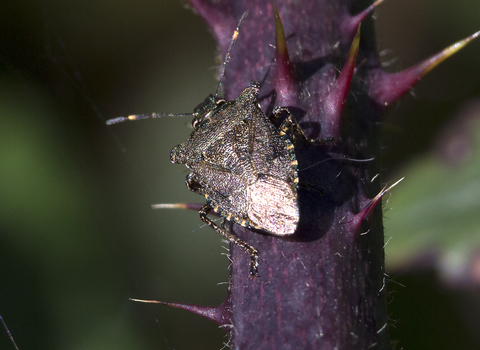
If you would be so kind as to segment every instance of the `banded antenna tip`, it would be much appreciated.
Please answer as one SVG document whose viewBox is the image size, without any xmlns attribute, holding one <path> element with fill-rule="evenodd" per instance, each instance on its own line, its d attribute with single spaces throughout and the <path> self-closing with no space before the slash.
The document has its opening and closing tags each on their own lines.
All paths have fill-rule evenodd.
<svg viewBox="0 0 480 350">
<path fill-rule="evenodd" d="M 116 118 L 110 119 L 106 121 L 107 126 L 108 125 L 111 125 L 123 122 L 127 120 L 128 120 L 128 118 L 122 117 L 118 117 Z"/>
</svg>

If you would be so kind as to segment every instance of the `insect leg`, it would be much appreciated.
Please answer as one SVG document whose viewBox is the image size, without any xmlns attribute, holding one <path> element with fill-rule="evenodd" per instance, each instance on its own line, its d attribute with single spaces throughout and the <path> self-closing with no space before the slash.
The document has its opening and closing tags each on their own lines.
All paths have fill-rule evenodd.
<svg viewBox="0 0 480 350">
<path fill-rule="evenodd" d="M 254 276 L 258 276 L 258 251 L 252 246 L 248 244 L 236 236 L 222 229 L 207 217 L 208 214 L 212 208 L 207 202 L 200 210 L 199 213 L 201 220 L 205 222 L 209 226 L 228 240 L 236 245 L 241 248 L 250 255 L 251 261 L 250 275 Z"/>
<path fill-rule="evenodd" d="M 279 128 L 280 134 L 287 134 L 289 131 L 293 142 L 295 145 L 296 141 L 297 135 L 300 135 L 306 142 L 315 144 L 326 142 L 331 142 L 335 140 L 331 137 L 323 139 L 312 139 L 307 136 L 298 122 L 292 113 L 285 107 L 280 107 L 278 106 L 274 108 L 272 119 L 275 120 L 284 112 L 288 115 L 282 123 Z"/>
</svg>

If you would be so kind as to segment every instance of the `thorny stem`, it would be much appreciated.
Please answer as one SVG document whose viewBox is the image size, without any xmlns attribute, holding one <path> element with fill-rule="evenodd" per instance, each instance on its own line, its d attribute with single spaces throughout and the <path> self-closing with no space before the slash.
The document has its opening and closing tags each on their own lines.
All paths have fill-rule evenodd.
<svg viewBox="0 0 480 350">
<path fill-rule="evenodd" d="M 300 222 L 294 236 L 275 237 L 234 225 L 233 230 L 238 237 L 258 250 L 259 276 L 250 277 L 250 258 L 240 247 L 230 244 L 231 276 L 228 294 L 224 302 L 216 308 L 175 303 L 157 302 L 197 313 L 219 324 L 229 335 L 231 348 L 237 349 L 390 349 L 385 296 L 384 249 L 381 197 L 396 184 L 382 190 L 380 175 L 380 145 L 381 117 L 387 106 L 407 92 L 431 68 L 479 35 L 477 33 L 413 67 L 394 74 L 387 74 L 382 70 L 376 54 L 372 24 L 368 17 L 381 0 L 370 5 L 354 0 L 277 0 L 275 8 L 271 1 L 189 0 L 194 8 L 209 24 L 218 42 L 222 58 L 227 53 L 237 20 L 248 10 L 249 16 L 244 21 L 222 84 L 225 99 L 232 100 L 253 80 L 261 81 L 260 102 L 267 116 L 284 107 L 298 120 L 309 138 L 328 140 L 333 137 L 336 141 L 319 143 L 296 142 L 295 153 L 298 161 Z M 191 204 L 184 204 L 183 208 L 197 208 Z"/>
<path fill-rule="evenodd" d="M 354 219 L 381 189 L 380 178 L 370 181 L 379 171 L 379 114 L 382 110 L 364 94 L 357 94 L 357 99 L 350 102 L 348 91 L 352 83 L 357 91 L 367 91 L 363 82 L 371 69 L 380 67 L 375 55 L 372 35 L 367 23 L 360 41 L 360 50 L 351 48 L 359 22 L 355 16 L 362 8 L 354 1 L 304 1 L 300 2 L 278 1 L 276 6 L 283 25 L 288 51 L 278 54 L 272 47 L 276 42 L 273 4 L 269 1 L 249 2 L 237 1 L 233 9 L 226 0 L 212 6 L 208 1 L 191 1 L 194 7 L 210 24 L 224 54 L 228 48 L 229 36 L 243 12 L 249 11 L 234 49 L 223 85 L 227 100 L 234 99 L 250 80 L 262 81 L 262 108 L 269 115 L 276 106 L 288 107 L 311 137 L 322 139 L 334 136 L 337 142 L 314 145 L 298 142 L 296 150 L 300 171 L 300 182 L 308 185 L 299 189 L 300 213 L 300 226 L 292 238 L 280 238 L 250 231 L 235 224 L 235 233 L 259 251 L 259 277 L 251 278 L 249 272 L 249 257 L 238 247 L 231 245 L 232 261 L 230 291 L 224 305 L 230 312 L 228 323 L 232 349 L 345 349 L 390 348 L 383 283 L 384 261 L 382 220 L 380 207 L 375 208 L 367 223 Z M 357 50 L 359 60 L 369 60 L 352 76 Z M 346 61 L 351 62 L 342 80 L 338 75 Z M 353 162 L 340 160 L 375 158 L 370 162 Z M 370 230 L 366 236 L 358 234 Z"/>
</svg>

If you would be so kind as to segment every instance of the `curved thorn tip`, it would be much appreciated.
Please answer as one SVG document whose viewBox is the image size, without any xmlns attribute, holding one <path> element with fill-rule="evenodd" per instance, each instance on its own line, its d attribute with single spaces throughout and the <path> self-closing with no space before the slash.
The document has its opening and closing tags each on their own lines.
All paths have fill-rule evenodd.
<svg viewBox="0 0 480 350">
<path fill-rule="evenodd" d="M 388 106 L 397 100 L 405 94 L 415 85 L 419 82 L 421 78 L 442 62 L 464 47 L 476 38 L 480 36 L 480 31 L 446 48 L 440 52 L 398 73 L 389 74 L 379 70 L 375 72 L 374 82 L 371 87 L 370 95 L 379 105 Z"/>
<path fill-rule="evenodd" d="M 162 203 L 158 204 L 152 204 L 151 207 L 153 209 L 186 209 L 199 211 L 204 204 L 202 203 Z"/>
<path fill-rule="evenodd" d="M 421 62 L 415 66 L 419 78 L 422 78 L 424 76 L 434 68 L 448 58 L 463 48 L 472 41 L 480 35 L 480 30 L 470 36 L 451 45 L 440 52 Z"/>
<path fill-rule="evenodd" d="M 145 300 L 141 299 L 129 298 L 129 300 L 137 302 L 145 303 L 160 304 L 169 306 L 188 311 L 208 319 L 222 326 L 226 325 L 230 323 L 229 316 L 229 312 L 228 308 L 225 304 L 225 302 L 216 307 L 209 307 L 190 304 L 186 304 L 171 302 L 167 302 L 152 300 Z"/>
<path fill-rule="evenodd" d="M 275 3 L 274 1 L 273 5 L 275 22 L 276 48 L 275 54 L 276 62 L 274 80 L 274 84 L 278 97 L 277 103 L 287 105 L 291 104 L 290 97 L 294 95 L 292 91 L 294 87 L 294 83 L 292 73 L 293 71 L 289 56 L 285 35 L 284 28 Z"/>
<path fill-rule="evenodd" d="M 361 24 L 359 24 L 354 38 L 350 47 L 346 62 L 343 69 L 342 68 L 342 73 L 343 75 L 344 71 L 348 71 L 350 75 L 350 76 L 354 74 L 353 73 L 359 48 L 361 29 Z"/>
<path fill-rule="evenodd" d="M 282 57 L 284 60 L 289 61 L 289 57 L 288 52 L 283 25 L 276 6 L 276 5 L 275 1 L 273 4 L 275 23 L 276 45 L 276 53 L 277 57 Z"/>
<path fill-rule="evenodd" d="M 188 209 L 187 203 L 162 203 L 158 204 L 152 204 L 151 207 L 153 209 Z"/>
<path fill-rule="evenodd" d="M 359 222 L 359 224 L 368 216 L 370 215 L 374 208 L 379 202 L 382 197 L 394 187 L 400 183 L 404 178 L 405 177 L 402 177 L 393 184 L 388 187 L 386 186 L 373 198 L 370 200 L 368 205 L 359 213 L 361 218 Z"/>
<path fill-rule="evenodd" d="M 384 0 L 377 0 L 360 13 L 352 17 L 348 17 L 345 24 L 344 23 L 344 28 L 346 28 L 349 35 L 352 35 L 358 26 L 377 6 L 381 4 Z"/>
<path fill-rule="evenodd" d="M 324 103 L 326 114 L 326 118 L 330 120 L 330 125 L 337 125 L 337 130 L 331 130 L 334 138 L 339 136 L 341 123 L 340 119 L 343 115 L 344 105 L 348 95 L 355 68 L 357 55 L 359 48 L 361 29 L 360 31 L 361 26 L 359 23 L 355 36 L 353 40 L 346 60 L 338 78 L 333 84 L 331 89 Z"/>
</svg>

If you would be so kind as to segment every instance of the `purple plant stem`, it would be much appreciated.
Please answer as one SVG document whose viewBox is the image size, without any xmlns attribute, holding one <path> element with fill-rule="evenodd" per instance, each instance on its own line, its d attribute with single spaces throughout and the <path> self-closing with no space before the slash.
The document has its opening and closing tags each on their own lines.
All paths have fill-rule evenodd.
<svg viewBox="0 0 480 350">
<path fill-rule="evenodd" d="M 367 95 L 380 69 L 376 56 L 372 28 L 363 23 L 356 70 L 350 85 L 338 77 L 346 61 L 360 18 L 355 16 L 367 7 L 354 0 L 284 1 L 275 2 L 284 27 L 289 57 L 288 65 L 279 60 L 275 50 L 275 25 L 272 1 L 211 1 L 191 0 L 193 6 L 211 27 L 218 41 L 221 55 L 225 54 L 237 21 L 247 9 L 249 14 L 242 27 L 228 67 L 223 87 L 226 100 L 235 99 L 251 79 L 262 82 L 261 99 L 262 108 L 268 115 L 274 106 L 287 106 L 311 137 L 320 138 L 334 137 L 335 141 L 311 146 L 299 141 L 296 148 L 301 186 L 299 191 L 300 225 L 293 237 L 279 238 L 248 230 L 237 225 L 233 227 L 236 234 L 259 250 L 259 277 L 249 276 L 250 258 L 244 251 L 231 245 L 231 281 L 229 294 L 219 310 L 230 313 L 219 322 L 229 333 L 232 349 L 390 349 L 384 283 L 384 243 L 381 206 L 376 206 L 364 221 L 365 209 L 381 188 L 379 174 L 380 132 L 379 120 L 384 107 Z M 294 72 L 283 73 L 290 66 Z M 285 85 L 282 77 L 290 81 Z"/>
<path fill-rule="evenodd" d="M 431 69 L 479 36 L 479 31 L 400 73 L 388 74 L 382 70 L 376 54 L 372 25 L 366 18 L 382 0 L 378 0 L 369 6 L 354 0 L 277 0 L 274 17 L 274 5 L 270 1 L 189 0 L 194 8 L 209 24 L 219 44 L 221 57 L 225 56 L 238 19 L 248 10 L 249 14 L 242 27 L 222 86 L 225 98 L 233 101 L 252 79 L 261 82 L 260 102 L 265 112 L 270 114 L 275 106 L 288 107 L 311 138 L 324 139 L 333 137 L 334 141 L 307 143 L 300 138 L 295 147 L 298 164 L 300 185 L 298 193 L 300 220 L 296 232 L 290 237 L 276 237 L 233 225 L 234 233 L 259 251 L 259 276 L 250 276 L 250 257 L 236 245 L 230 245 L 231 275 L 228 293 L 222 305 L 212 307 L 157 301 L 143 301 L 163 304 L 190 311 L 218 323 L 229 335 L 231 349 L 390 349 L 390 343 L 387 319 L 384 268 L 384 241 L 381 205 L 382 196 L 399 182 L 381 190 L 380 169 L 380 145 L 381 117 L 386 107 L 402 96 Z M 159 205 L 158 208 L 175 208 L 198 209 L 196 204 Z"/>
</svg>

